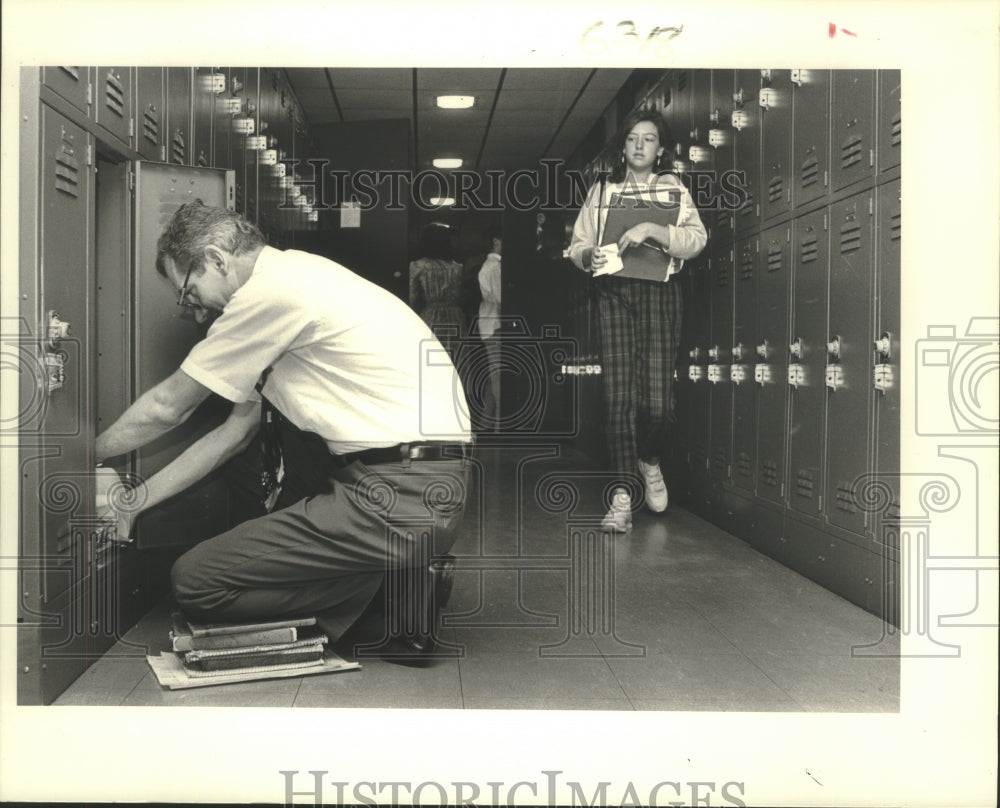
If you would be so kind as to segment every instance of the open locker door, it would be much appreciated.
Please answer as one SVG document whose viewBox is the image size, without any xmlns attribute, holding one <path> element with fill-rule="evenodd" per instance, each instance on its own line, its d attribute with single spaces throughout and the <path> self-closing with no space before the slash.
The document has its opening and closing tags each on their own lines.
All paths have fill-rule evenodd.
<svg viewBox="0 0 1000 808">
<path fill-rule="evenodd" d="M 136 398 L 176 371 L 193 345 L 205 336 L 206 326 L 197 324 L 188 310 L 176 305 L 176 290 L 155 270 L 157 240 L 175 211 L 184 203 L 199 199 L 207 205 L 234 208 L 234 171 L 146 162 L 135 163 L 134 210 L 134 287 L 133 378 Z M 143 514 L 136 522 L 135 534 L 138 548 L 192 544 L 226 530 L 229 526 L 226 483 L 217 472 L 184 492 Z M 223 420 L 230 410 L 230 404 L 213 394 L 182 425 L 137 452 L 133 469 L 140 479 L 148 479 Z"/>
</svg>

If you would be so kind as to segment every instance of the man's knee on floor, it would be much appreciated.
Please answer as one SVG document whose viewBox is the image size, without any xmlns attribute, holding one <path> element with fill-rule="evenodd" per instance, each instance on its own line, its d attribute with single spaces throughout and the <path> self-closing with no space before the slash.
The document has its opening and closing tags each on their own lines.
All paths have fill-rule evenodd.
<svg viewBox="0 0 1000 808">
<path fill-rule="evenodd" d="M 203 577 L 199 572 L 199 565 L 190 552 L 177 559 L 171 569 L 171 584 L 174 597 L 179 606 L 187 612 L 197 612 L 203 604 L 203 600 L 206 594 Z"/>
</svg>

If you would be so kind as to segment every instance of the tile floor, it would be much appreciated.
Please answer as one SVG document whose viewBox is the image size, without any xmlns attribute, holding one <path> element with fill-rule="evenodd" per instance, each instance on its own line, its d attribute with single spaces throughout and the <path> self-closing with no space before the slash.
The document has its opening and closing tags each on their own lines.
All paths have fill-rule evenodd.
<svg viewBox="0 0 1000 808">
<path fill-rule="evenodd" d="M 661 516 L 638 509 L 631 533 L 607 543 L 594 528 L 604 511 L 600 494 L 607 481 L 566 450 L 529 445 L 499 444 L 478 449 L 463 537 L 454 549 L 460 565 L 439 637 L 456 650 L 427 668 L 402 667 L 376 658 L 362 658 L 362 670 L 169 692 L 159 686 L 143 655 L 167 650 L 171 599 L 164 599 L 58 699 L 57 705 L 328 707 L 785 712 L 895 712 L 899 703 L 899 660 L 852 656 L 852 647 L 877 643 L 886 634 L 882 621 L 759 553 L 741 541 L 674 504 Z M 356 642 L 377 640 L 379 623 L 371 619 L 336 647 L 343 657 L 352 658 Z"/>
</svg>

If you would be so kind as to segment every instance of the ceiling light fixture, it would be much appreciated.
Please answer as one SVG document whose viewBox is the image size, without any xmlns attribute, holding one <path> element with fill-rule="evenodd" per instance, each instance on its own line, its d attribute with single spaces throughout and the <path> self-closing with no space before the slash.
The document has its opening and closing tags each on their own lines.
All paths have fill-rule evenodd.
<svg viewBox="0 0 1000 808">
<path fill-rule="evenodd" d="M 435 97 L 438 108 L 453 109 L 466 109 L 474 106 L 476 96 L 445 95 Z"/>
<path fill-rule="evenodd" d="M 463 164 L 463 158 L 436 158 L 432 160 L 433 167 L 441 169 L 455 169 L 460 168 Z"/>
</svg>

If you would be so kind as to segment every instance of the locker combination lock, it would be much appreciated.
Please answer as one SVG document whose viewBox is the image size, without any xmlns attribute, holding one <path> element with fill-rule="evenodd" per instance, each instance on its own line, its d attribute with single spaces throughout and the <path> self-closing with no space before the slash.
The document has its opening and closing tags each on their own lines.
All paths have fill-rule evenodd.
<svg viewBox="0 0 1000 808">
<path fill-rule="evenodd" d="M 788 365 L 788 383 L 794 388 L 805 385 L 806 384 L 805 369 L 801 364 L 793 363 Z"/>
<path fill-rule="evenodd" d="M 714 148 L 718 148 L 725 145 L 728 140 L 726 131 L 721 129 L 714 128 L 709 130 L 708 135 L 708 144 Z"/>
<path fill-rule="evenodd" d="M 43 354 L 42 359 L 45 370 L 47 394 L 51 395 L 55 391 L 63 387 L 66 379 L 65 370 L 65 354 L 57 349 L 60 341 L 69 337 L 71 329 L 69 323 L 61 319 L 56 311 L 50 310 L 47 318 L 46 339 L 43 345 Z"/>
<path fill-rule="evenodd" d="M 710 364 L 707 368 L 709 383 L 716 384 L 726 381 L 726 371 L 725 366 L 717 364 Z"/>
<path fill-rule="evenodd" d="M 874 377 L 873 382 L 875 390 L 885 395 L 886 391 L 895 387 L 895 383 L 893 366 L 889 364 L 879 364 L 874 367 Z"/>
<path fill-rule="evenodd" d="M 826 370 L 826 386 L 830 389 L 834 391 L 844 386 L 844 382 L 843 367 L 838 364 L 828 364 Z"/>
<path fill-rule="evenodd" d="M 701 146 L 693 145 L 689 147 L 689 152 L 688 156 L 690 162 L 696 164 L 709 162 L 711 153 L 707 148 Z"/>
</svg>

